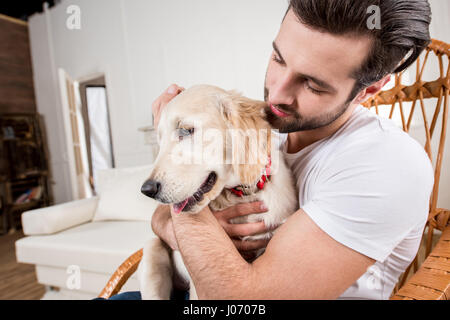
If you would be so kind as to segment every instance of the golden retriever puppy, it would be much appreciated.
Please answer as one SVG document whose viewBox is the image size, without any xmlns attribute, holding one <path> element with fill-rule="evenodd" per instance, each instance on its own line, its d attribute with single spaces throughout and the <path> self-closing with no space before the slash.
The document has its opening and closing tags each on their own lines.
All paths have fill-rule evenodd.
<svg viewBox="0 0 450 320">
<path fill-rule="evenodd" d="M 198 85 L 186 90 L 173 99 L 162 112 L 158 129 L 158 138 L 160 150 L 148 179 L 144 184 L 141 191 L 146 195 L 164 204 L 171 204 L 175 212 L 181 214 L 194 214 L 209 205 L 212 210 L 221 210 L 239 203 L 258 201 L 263 201 L 268 208 L 267 212 L 235 218 L 230 223 L 240 223 L 264 221 L 266 226 L 275 229 L 262 234 L 247 237 L 243 240 L 269 239 L 278 226 L 284 222 L 288 216 L 296 211 L 298 206 L 296 193 L 292 175 L 285 163 L 279 148 L 278 135 L 274 134 L 264 116 L 265 103 L 246 98 L 235 92 L 208 85 Z M 172 287 L 172 276 L 176 274 L 190 284 L 190 299 L 196 299 L 195 288 L 183 263 L 180 252 L 172 252 L 160 239 L 153 239 L 144 244 L 143 257 L 139 266 L 139 274 L 142 299 L 169 299 Z M 258 254 L 263 254 L 264 248 Z"/>
</svg>

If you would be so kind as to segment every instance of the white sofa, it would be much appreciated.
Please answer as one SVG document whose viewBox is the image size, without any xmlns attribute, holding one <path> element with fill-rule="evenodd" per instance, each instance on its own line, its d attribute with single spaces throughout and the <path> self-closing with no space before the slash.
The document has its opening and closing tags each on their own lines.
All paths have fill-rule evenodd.
<svg viewBox="0 0 450 320">
<path fill-rule="evenodd" d="M 150 166 L 133 168 L 105 170 L 99 174 L 98 185 L 99 195 L 88 199 L 79 200 L 23 213 L 22 218 L 23 229 L 26 236 L 16 242 L 16 257 L 18 262 L 36 265 L 36 273 L 38 282 L 46 286 L 47 290 L 42 299 L 91 299 L 97 297 L 118 266 L 130 255 L 142 247 L 144 242 L 151 237 L 155 237 L 151 229 L 150 219 L 158 203 L 140 194 L 140 188 L 151 170 Z M 136 273 L 128 280 L 122 291 L 139 291 Z"/>
</svg>

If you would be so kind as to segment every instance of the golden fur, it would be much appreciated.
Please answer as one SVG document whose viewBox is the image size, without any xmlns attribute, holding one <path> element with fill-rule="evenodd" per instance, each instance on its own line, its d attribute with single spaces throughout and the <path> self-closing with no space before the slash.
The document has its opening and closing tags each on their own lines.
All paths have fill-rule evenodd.
<svg viewBox="0 0 450 320">
<path fill-rule="evenodd" d="M 213 189 L 204 194 L 204 198 L 184 214 L 194 214 L 208 205 L 214 210 L 221 210 L 239 203 L 258 201 L 263 201 L 269 209 L 266 213 L 249 215 L 232 219 L 232 223 L 264 221 L 267 227 L 277 227 L 298 209 L 297 197 L 292 177 L 278 149 L 277 136 L 272 136 L 269 124 L 265 121 L 263 111 L 265 103 L 247 98 L 234 91 L 227 91 L 213 86 L 201 85 L 186 90 L 170 102 L 163 111 L 158 130 L 160 150 L 149 178 L 161 182 L 161 194 L 158 200 L 164 203 L 177 203 L 193 194 L 212 170 L 218 175 Z M 169 252 L 159 239 L 152 239 L 144 247 L 144 254 L 139 269 L 142 299 L 169 299 L 172 284 L 171 280 L 174 273 L 182 277 L 189 283 L 190 279 L 179 252 Z M 222 163 L 179 163 L 175 160 L 188 156 L 193 156 L 189 142 L 197 138 L 195 134 L 200 128 L 217 130 L 227 142 L 221 143 L 217 141 L 203 141 L 203 159 L 216 156 L 217 150 L 207 149 L 218 145 L 222 147 L 225 155 L 222 159 Z M 270 181 L 264 185 L 264 189 L 243 197 L 238 197 L 231 193 L 229 188 L 242 184 L 255 187 L 270 157 L 272 163 Z M 193 136 L 183 139 L 173 139 L 173 134 L 180 126 L 184 128 L 194 126 L 196 131 Z M 245 237 L 244 240 L 267 239 L 274 235 L 272 231 L 252 236 Z M 256 147 L 252 144 L 247 133 L 254 131 L 261 134 Z M 195 289 L 191 282 L 191 299 L 196 298 Z M 227 150 L 231 150 L 231 161 L 226 161 Z M 246 154 L 244 163 L 240 162 L 242 153 Z"/>
</svg>

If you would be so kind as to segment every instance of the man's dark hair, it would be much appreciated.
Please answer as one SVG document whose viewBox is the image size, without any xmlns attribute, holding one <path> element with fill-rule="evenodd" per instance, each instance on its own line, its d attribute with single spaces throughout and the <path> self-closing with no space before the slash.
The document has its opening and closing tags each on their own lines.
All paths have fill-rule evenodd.
<svg viewBox="0 0 450 320">
<path fill-rule="evenodd" d="M 369 35 L 373 40 L 371 49 L 362 66 L 351 75 L 357 80 L 349 98 L 349 102 L 357 95 L 359 91 L 382 79 L 386 75 L 402 71 L 413 63 L 430 42 L 429 25 L 431 21 L 431 9 L 427 0 L 289 0 L 289 6 L 300 22 L 316 30 L 337 35 Z M 369 28 L 367 22 L 372 13 L 368 8 L 374 5 L 378 6 L 380 14 L 380 28 Z"/>
</svg>

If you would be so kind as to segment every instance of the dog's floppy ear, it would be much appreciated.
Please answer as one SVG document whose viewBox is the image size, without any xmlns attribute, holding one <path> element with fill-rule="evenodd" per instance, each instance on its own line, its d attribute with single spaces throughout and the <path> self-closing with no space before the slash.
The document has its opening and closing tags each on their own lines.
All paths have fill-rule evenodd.
<svg viewBox="0 0 450 320">
<path fill-rule="evenodd" d="M 268 160 L 271 146 L 271 130 L 270 126 L 265 120 L 263 111 L 266 106 L 265 102 L 249 99 L 234 91 L 230 91 L 221 99 L 223 115 L 228 125 L 227 144 L 227 150 L 231 150 L 231 155 L 227 153 L 227 161 L 231 162 L 234 171 L 240 178 L 242 184 L 250 185 L 258 181 Z"/>
</svg>

